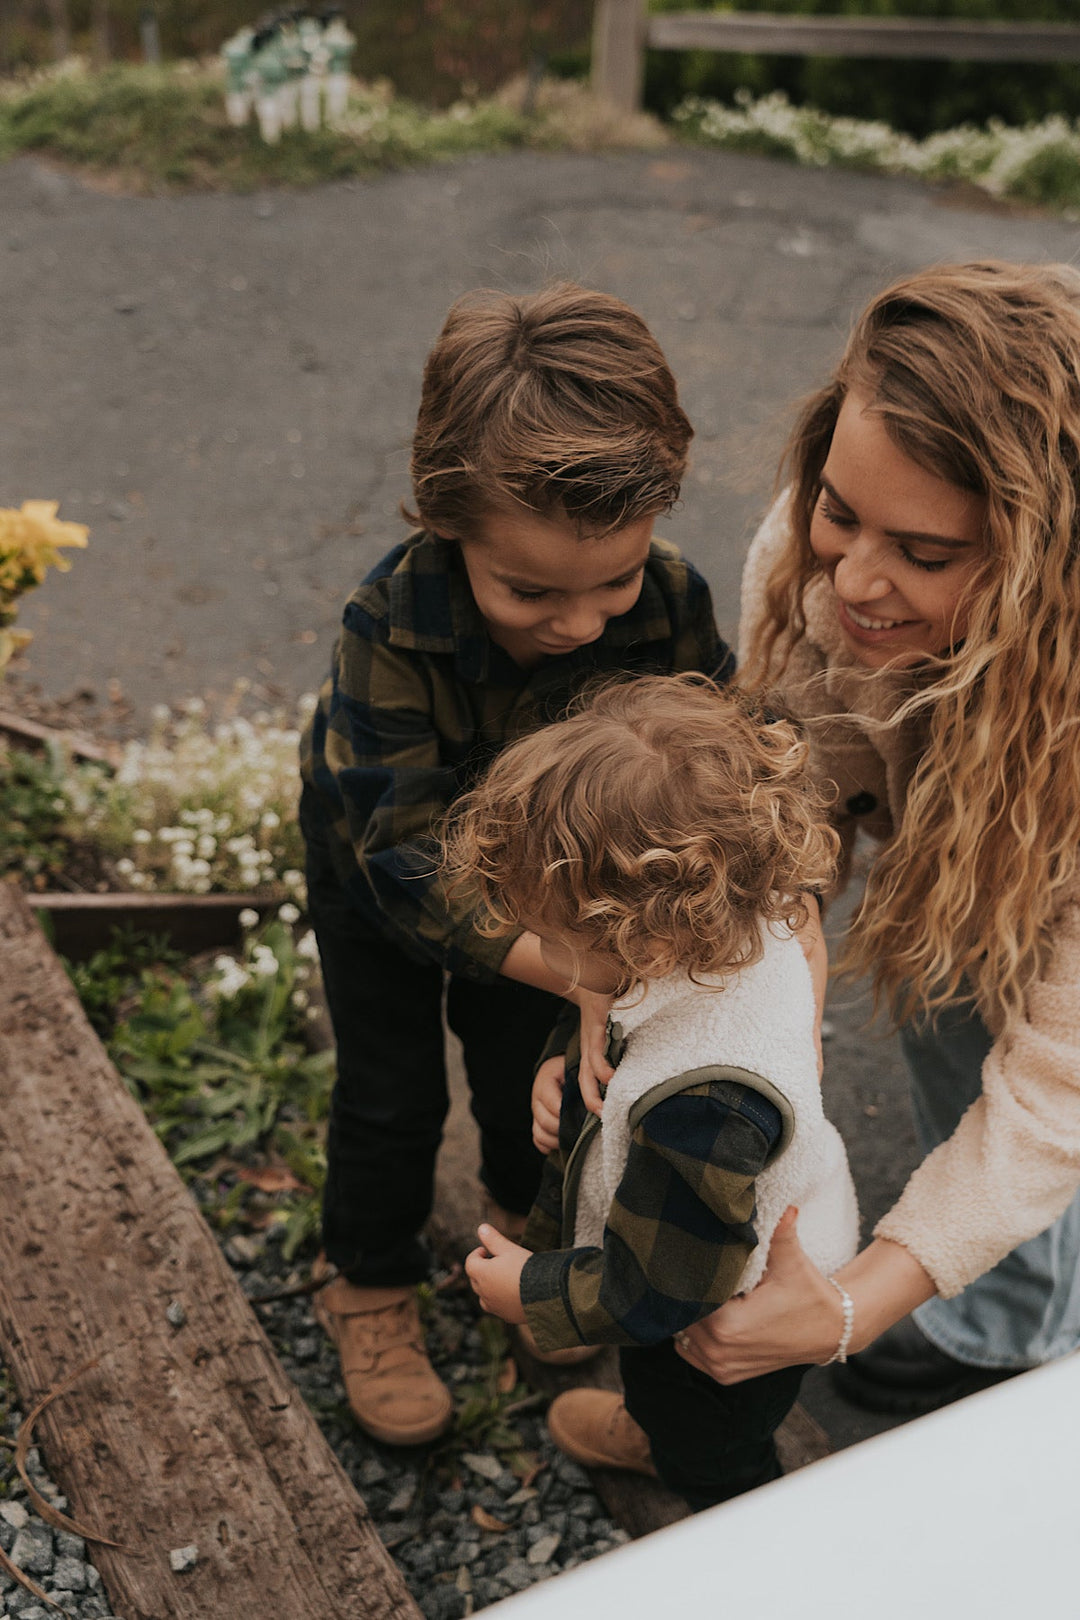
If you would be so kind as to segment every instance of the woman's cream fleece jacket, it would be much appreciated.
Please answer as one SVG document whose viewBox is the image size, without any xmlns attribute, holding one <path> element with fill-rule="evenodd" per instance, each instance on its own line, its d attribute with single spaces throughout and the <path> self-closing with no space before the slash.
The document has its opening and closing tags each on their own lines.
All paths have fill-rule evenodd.
<svg viewBox="0 0 1080 1620">
<path fill-rule="evenodd" d="M 933 1151 L 913 1174 L 898 1202 L 877 1225 L 874 1235 L 901 1243 L 922 1264 L 943 1297 L 954 1296 L 1018 1245 L 1045 1229 L 1063 1212 L 1080 1186 L 1080 893 L 1063 900 L 1053 920 L 1053 950 L 1045 972 L 1028 992 L 1023 1020 L 995 1041 L 982 1069 L 982 1095 L 969 1107 L 952 1136 Z M 903 815 L 908 785 L 925 740 L 919 722 L 881 731 L 857 719 L 886 720 L 912 688 L 913 675 L 898 672 L 869 681 L 846 647 L 835 616 L 831 585 L 823 577 L 812 582 L 805 599 L 807 634 L 795 649 L 780 686 L 793 713 L 804 718 L 851 715 L 850 720 L 811 731 L 815 770 L 836 785 L 840 826 L 849 850 L 859 825 L 876 839 L 887 840 Z M 751 544 L 743 578 L 740 653 L 743 657 L 764 614 L 764 588 L 774 563 L 789 543 L 786 497 L 779 498 Z"/>
</svg>

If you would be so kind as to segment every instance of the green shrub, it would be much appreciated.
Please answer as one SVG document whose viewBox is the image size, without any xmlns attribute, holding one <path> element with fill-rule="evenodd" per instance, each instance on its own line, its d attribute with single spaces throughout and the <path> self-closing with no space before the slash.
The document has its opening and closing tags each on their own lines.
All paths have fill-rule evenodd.
<svg viewBox="0 0 1080 1620">
<path fill-rule="evenodd" d="M 757 99 L 779 89 L 794 105 L 812 105 L 833 115 L 883 122 L 918 137 L 964 124 L 983 124 L 995 117 L 1012 126 L 1038 122 L 1053 114 L 1080 117 L 1080 64 L 968 63 L 921 60 L 847 59 L 757 56 L 710 52 L 649 52 L 646 65 L 646 106 L 665 117 L 689 94 L 732 104 L 736 91 L 746 89 Z M 1076 0 L 739 0 L 735 8 L 709 0 L 694 0 L 693 9 L 750 11 L 800 15 L 834 15 L 1065 22 L 1077 22 Z M 683 0 L 649 0 L 652 13 L 691 9 Z"/>
</svg>

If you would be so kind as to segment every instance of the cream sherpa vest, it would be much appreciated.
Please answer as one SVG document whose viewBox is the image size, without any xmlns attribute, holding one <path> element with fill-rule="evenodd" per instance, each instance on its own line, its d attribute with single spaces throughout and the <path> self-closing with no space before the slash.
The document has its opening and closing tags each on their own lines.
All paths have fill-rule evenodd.
<svg viewBox="0 0 1080 1620">
<path fill-rule="evenodd" d="M 814 999 L 810 973 L 801 947 L 793 935 L 763 929 L 764 955 L 760 962 L 729 977 L 697 985 L 681 973 L 651 982 L 641 1000 L 616 1003 L 612 1015 L 621 1025 L 627 1043 L 606 1095 L 601 1128 L 587 1146 L 578 1185 L 574 1246 L 597 1246 L 626 1163 L 632 1133 L 642 1115 L 662 1098 L 716 1076 L 700 1071 L 721 1068 L 778 1105 L 786 1123 L 779 1149 L 756 1180 L 756 1246 L 740 1280 L 740 1292 L 747 1292 L 762 1278 L 774 1229 L 788 1204 L 799 1206 L 799 1239 L 813 1263 L 827 1275 L 852 1258 L 858 1243 L 858 1211 L 843 1141 L 823 1113 L 813 1037 Z"/>
</svg>

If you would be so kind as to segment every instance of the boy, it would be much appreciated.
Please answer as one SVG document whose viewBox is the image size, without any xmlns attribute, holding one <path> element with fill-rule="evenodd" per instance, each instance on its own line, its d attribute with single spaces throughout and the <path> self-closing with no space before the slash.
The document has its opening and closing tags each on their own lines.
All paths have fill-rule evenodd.
<svg viewBox="0 0 1080 1620">
<path fill-rule="evenodd" d="M 549 1430 L 558 1445 L 582 1463 L 656 1473 L 698 1510 L 777 1477 L 774 1431 L 794 1401 L 804 1367 L 788 1368 L 726 1388 L 680 1359 L 674 1344 L 688 1327 L 760 1280 L 779 1221 L 789 1205 L 798 1205 L 805 1253 L 827 1275 L 853 1257 L 858 1236 L 855 1197 L 841 1139 L 822 1111 L 815 1032 L 824 949 L 813 895 L 831 883 L 838 841 L 806 767 L 807 749 L 788 722 L 767 724 L 707 682 L 689 676 L 641 679 L 608 687 L 573 715 L 508 747 L 473 794 L 454 807 L 446 864 L 449 879 L 474 891 L 488 915 L 480 930 L 495 936 L 524 920 L 540 934 L 545 960 L 572 982 L 616 994 L 617 1060 L 599 1122 L 584 1107 L 570 1052 L 556 1142 L 547 1136 L 540 1075 L 533 1093 L 539 1140 L 552 1151 L 522 1247 L 484 1225 L 466 1268 L 484 1309 L 529 1328 L 540 1350 L 617 1343 L 626 1399 L 606 1390 L 568 1390 L 549 1409 Z M 823 1283 L 835 1307 L 838 1354 L 851 1329 L 839 1284 Z"/>
<path fill-rule="evenodd" d="M 338 1078 L 331 1105 L 323 1227 L 325 1254 L 341 1274 L 317 1296 L 317 1315 L 340 1350 L 350 1407 L 365 1430 L 389 1444 L 434 1439 L 450 1422 L 452 1401 L 424 1353 L 414 1289 L 428 1267 L 418 1235 L 431 1209 L 434 1160 L 447 1107 L 441 1007 L 447 973 L 447 1020 L 463 1042 L 492 1224 L 519 1233 L 538 1185 L 541 1161 L 531 1143 L 529 1096 L 533 1063 L 558 1012 L 564 982 L 543 964 L 536 939 L 520 929 L 494 942 L 477 934 L 470 905 L 445 893 L 432 826 L 510 740 L 557 717 L 584 683 L 602 672 L 699 670 L 728 678 L 732 655 L 717 637 L 707 585 L 671 546 L 652 540 L 653 521 L 676 502 L 691 432 L 663 354 L 640 318 L 616 298 L 564 283 L 527 298 L 481 293 L 455 305 L 426 364 L 411 466 L 418 530 L 380 562 L 347 603 L 333 668 L 303 742 L 301 818 L 308 849 L 308 894 L 338 1050 Z"/>
</svg>

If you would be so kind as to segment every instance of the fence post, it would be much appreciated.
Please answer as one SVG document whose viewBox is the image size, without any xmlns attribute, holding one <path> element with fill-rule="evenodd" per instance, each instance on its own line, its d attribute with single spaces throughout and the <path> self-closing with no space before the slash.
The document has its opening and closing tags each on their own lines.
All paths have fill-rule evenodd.
<svg viewBox="0 0 1080 1620">
<path fill-rule="evenodd" d="M 640 108 L 644 68 L 645 0 L 596 0 L 594 13 L 591 80 L 594 91 L 606 99 L 622 113 L 632 113 Z"/>
</svg>

